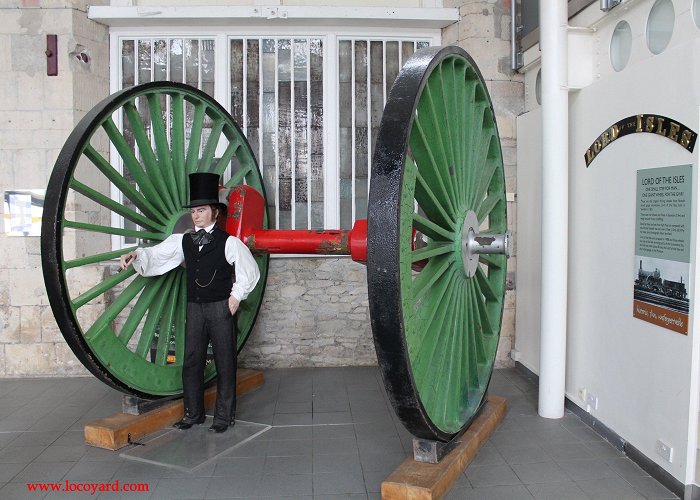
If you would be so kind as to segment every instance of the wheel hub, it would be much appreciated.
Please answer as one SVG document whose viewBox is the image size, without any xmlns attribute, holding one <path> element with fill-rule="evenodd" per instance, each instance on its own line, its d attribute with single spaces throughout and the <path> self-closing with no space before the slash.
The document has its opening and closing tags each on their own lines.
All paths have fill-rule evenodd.
<svg viewBox="0 0 700 500">
<path fill-rule="evenodd" d="M 462 229 L 461 250 L 465 274 L 470 278 L 475 275 L 479 264 L 479 254 L 503 254 L 510 258 L 512 251 L 512 238 L 509 230 L 504 234 L 480 234 L 478 218 L 473 210 L 469 210 L 466 214 Z"/>
</svg>

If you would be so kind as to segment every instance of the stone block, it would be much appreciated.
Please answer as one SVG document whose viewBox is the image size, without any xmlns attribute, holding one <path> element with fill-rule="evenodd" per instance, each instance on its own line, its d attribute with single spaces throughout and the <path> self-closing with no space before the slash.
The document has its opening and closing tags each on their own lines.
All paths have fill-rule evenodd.
<svg viewBox="0 0 700 500">
<path fill-rule="evenodd" d="M 21 91 L 18 95 L 16 106 L 16 110 L 43 110 L 44 92 L 43 81 L 45 77 L 45 60 L 44 63 L 44 73 L 31 74 L 26 72 L 14 72 L 14 83 Z M 39 53 L 42 54 L 45 49 L 45 44 Z"/>
<path fill-rule="evenodd" d="M 29 149 L 33 148 L 33 134 L 27 133 L 28 131 L 11 129 L 12 130 L 0 130 L 0 143 L 3 148 L 15 150 L 20 149 Z M 0 96 L 2 94 L 1 83 L 0 84 Z M 1 98 L 0 102 L 2 102 Z"/>
<path fill-rule="evenodd" d="M 6 376 L 6 371 L 5 352 L 5 348 L 4 344 L 0 344 L 0 376 Z"/>
<path fill-rule="evenodd" d="M 26 237 L 16 236 L 6 236 L 3 234 L 0 238 L 2 245 L 4 257 L 3 258 L 3 268 L 8 269 L 22 269 L 28 267 L 27 263 L 28 261 L 26 253 Z"/>
<path fill-rule="evenodd" d="M 36 34 L 28 34 L 27 32 L 20 34 L 11 35 L 11 69 L 18 73 L 22 73 L 31 77 L 37 77 L 45 74 L 46 70 L 46 59 L 43 55 L 46 48 L 46 39 L 45 35 L 38 33 L 41 25 L 43 14 L 41 11 L 24 11 L 28 14 L 22 18 L 25 19 L 31 17 L 36 20 L 29 23 L 37 26 L 31 30 L 36 30 Z"/>
<path fill-rule="evenodd" d="M 44 284 L 41 268 L 33 269 L 16 269 L 11 274 L 10 297 L 10 304 L 14 306 L 33 305 L 48 305 L 48 300 Z"/>
<path fill-rule="evenodd" d="M 21 27 L 19 21 L 22 16 L 23 12 L 18 9 L 3 9 L 2 15 L 0 15 L 0 34 L 13 34 L 21 32 Z"/>
<path fill-rule="evenodd" d="M 21 339 L 21 316 L 19 307 L 10 307 L 4 306 L 0 308 L 0 343 L 19 343 Z"/>
<path fill-rule="evenodd" d="M 36 343 L 34 344 L 5 344 L 6 363 L 6 376 L 18 376 L 51 375 L 56 374 L 56 359 L 55 344 Z"/>
<path fill-rule="evenodd" d="M 41 328 L 41 341 L 45 343 L 50 342 L 65 342 L 64 338 L 56 322 L 52 309 L 48 306 L 40 306 Z"/>
<path fill-rule="evenodd" d="M 33 142 L 33 147 L 41 149 L 49 149 L 62 148 L 70 131 L 60 130 L 51 130 L 44 129 L 33 134 L 34 141 Z"/>
<path fill-rule="evenodd" d="M 13 166 L 13 187 L 17 189 L 45 189 L 48 183 L 48 179 L 45 167 L 46 165 L 46 156 L 43 149 L 38 148 L 36 149 L 21 149 L 16 151 Z M 43 134 L 45 131 L 38 131 L 31 134 Z"/>
<path fill-rule="evenodd" d="M 85 375 L 89 377 L 90 373 L 78 359 L 66 343 L 57 343 L 55 344 L 50 344 L 55 346 L 55 370 L 58 375 Z"/>
<path fill-rule="evenodd" d="M 43 119 L 41 111 L 7 111 L 3 113 L 0 123 L 0 128 L 4 129 L 27 130 L 33 130 L 40 129 L 42 125 Z"/>
<path fill-rule="evenodd" d="M 19 97 L 18 86 L 14 80 L 15 73 L 8 71 L 0 71 L 0 96 L 3 96 L 0 100 L 0 110 L 4 111 L 9 110 L 14 110 L 18 109 L 18 101 Z M 5 140 L 0 141 L 3 145 L 3 148 L 7 147 Z M 28 144 L 32 143 L 28 140 Z M 0 16 L 1 20 L 3 16 Z"/>
<path fill-rule="evenodd" d="M 21 323 L 20 334 L 20 339 L 23 344 L 29 344 L 41 342 L 41 310 L 40 306 L 20 306 L 20 319 Z"/>
</svg>

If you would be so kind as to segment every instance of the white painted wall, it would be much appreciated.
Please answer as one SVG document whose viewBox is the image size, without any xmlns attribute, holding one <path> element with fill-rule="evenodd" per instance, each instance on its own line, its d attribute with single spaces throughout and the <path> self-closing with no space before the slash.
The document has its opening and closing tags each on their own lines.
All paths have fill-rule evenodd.
<svg viewBox="0 0 700 500">
<path fill-rule="evenodd" d="M 693 323 L 689 336 L 684 336 L 636 319 L 632 317 L 636 195 L 636 171 L 640 169 L 693 163 L 694 167 L 694 198 L 698 194 L 697 150 L 692 154 L 665 138 L 651 134 L 635 134 L 621 138 L 609 146 L 586 168 L 583 155 L 592 142 L 608 127 L 622 118 L 640 113 L 654 113 L 674 118 L 697 131 L 700 99 L 700 38 L 674 44 L 661 55 L 645 58 L 621 72 L 606 75 L 587 87 L 570 95 L 570 176 L 569 303 L 566 388 L 567 397 L 584 408 L 578 392 L 584 388 L 599 398 L 599 407 L 591 414 L 686 485 L 694 478 L 694 454 L 688 450 L 695 447 L 697 391 L 694 374 L 693 353 L 698 343 L 693 341 Z M 540 145 L 539 110 L 534 110 L 520 117 L 518 124 L 518 263 L 516 347 L 522 354 L 522 363 L 536 373 L 539 369 L 539 289 L 536 277 L 539 235 L 539 195 Z M 673 463 L 664 462 L 653 450 L 658 438 L 674 447 Z M 697 212 L 696 200 L 693 209 L 694 219 Z"/>
</svg>

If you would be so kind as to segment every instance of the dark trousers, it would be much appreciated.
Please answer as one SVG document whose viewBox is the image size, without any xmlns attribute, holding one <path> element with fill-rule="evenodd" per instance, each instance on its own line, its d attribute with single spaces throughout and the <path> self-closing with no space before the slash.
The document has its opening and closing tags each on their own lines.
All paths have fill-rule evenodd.
<svg viewBox="0 0 700 500">
<path fill-rule="evenodd" d="M 185 338 L 185 354 L 182 373 L 185 411 L 185 421 L 198 421 L 205 415 L 204 402 L 204 371 L 209 340 L 211 340 L 216 367 L 218 372 L 216 406 L 214 416 L 214 423 L 231 424 L 235 418 L 236 398 L 236 376 L 237 364 L 236 331 L 235 321 L 228 308 L 228 299 L 218 302 L 202 303 L 188 302 Z"/>
</svg>

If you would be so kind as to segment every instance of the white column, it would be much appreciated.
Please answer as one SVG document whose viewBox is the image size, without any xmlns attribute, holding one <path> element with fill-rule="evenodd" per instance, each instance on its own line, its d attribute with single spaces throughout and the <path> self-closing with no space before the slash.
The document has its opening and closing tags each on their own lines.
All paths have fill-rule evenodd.
<svg viewBox="0 0 700 500">
<path fill-rule="evenodd" d="M 566 354 L 567 301 L 568 205 L 568 100 L 567 77 L 567 0 L 540 0 L 540 44 L 542 55 L 541 84 L 543 137 L 542 194 L 542 267 L 540 363 L 539 388 L 539 415 L 546 418 L 561 418 L 564 414 Z"/>
</svg>

